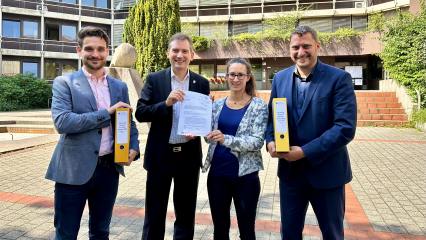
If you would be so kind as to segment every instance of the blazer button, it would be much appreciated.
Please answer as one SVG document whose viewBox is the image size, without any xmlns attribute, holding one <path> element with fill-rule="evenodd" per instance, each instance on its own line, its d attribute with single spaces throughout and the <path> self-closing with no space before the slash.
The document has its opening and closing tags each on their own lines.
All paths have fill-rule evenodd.
<svg viewBox="0 0 426 240">
<path fill-rule="evenodd" d="M 95 149 L 94 154 L 98 155 L 99 153 L 100 152 L 96 150 Z"/>
</svg>

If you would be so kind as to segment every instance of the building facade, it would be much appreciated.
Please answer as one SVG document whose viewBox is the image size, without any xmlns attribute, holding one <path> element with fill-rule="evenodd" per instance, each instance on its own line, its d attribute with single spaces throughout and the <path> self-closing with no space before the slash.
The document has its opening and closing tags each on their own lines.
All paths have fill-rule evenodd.
<svg viewBox="0 0 426 240">
<path fill-rule="evenodd" d="M 78 69 L 81 65 L 75 52 L 76 42 L 76 33 L 84 26 L 93 25 L 101 27 L 106 30 L 111 37 L 111 51 L 122 42 L 123 25 L 130 7 L 134 5 L 136 0 L 0 0 L 1 37 L 0 68 L 1 74 L 10 75 L 20 73 L 30 73 L 47 80 L 52 80 L 57 76 Z M 221 39 L 242 33 L 255 33 L 264 30 L 264 20 L 298 10 L 303 10 L 303 17 L 298 24 L 309 25 L 321 32 L 333 32 L 343 27 L 352 28 L 359 31 L 366 30 L 368 23 L 368 16 L 376 12 L 391 14 L 397 9 L 410 10 L 410 0 L 288 0 L 284 1 L 270 0 L 179 0 L 181 19 L 185 30 L 194 35 L 204 36 L 214 39 Z M 253 65 L 258 89 L 268 89 L 275 72 L 292 64 L 288 54 L 288 47 L 281 43 L 265 42 L 260 47 L 241 44 L 225 46 L 218 41 L 211 49 L 197 53 L 191 69 L 209 78 L 223 76 L 226 70 L 225 66 L 226 60 L 232 57 L 244 57 L 249 59 Z M 377 36 L 372 36 L 368 35 L 353 40 L 344 46 L 334 45 L 325 46 L 320 53 L 321 60 L 341 68 L 349 70 L 358 75 L 354 86 L 358 89 L 377 89 L 379 79 L 383 79 L 380 59 L 375 54 L 379 52 L 381 46 Z"/>
</svg>

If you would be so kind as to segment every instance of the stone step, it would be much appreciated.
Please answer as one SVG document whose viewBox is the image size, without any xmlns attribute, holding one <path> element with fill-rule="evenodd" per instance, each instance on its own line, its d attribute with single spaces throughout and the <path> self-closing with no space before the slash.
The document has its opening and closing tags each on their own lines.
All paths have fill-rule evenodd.
<svg viewBox="0 0 426 240">
<path fill-rule="evenodd" d="M 358 120 L 388 120 L 403 121 L 407 121 L 408 119 L 409 118 L 405 115 L 407 114 L 358 114 L 357 117 Z"/>
<path fill-rule="evenodd" d="M 358 114 L 405 114 L 405 110 L 402 108 L 358 108 Z"/>
<path fill-rule="evenodd" d="M 0 132 L 20 133 L 29 133 L 48 134 L 54 134 L 57 132 L 56 131 L 53 125 L 42 125 L 44 126 L 39 125 L 21 124 L 15 124 L 11 125 L 0 125 Z"/>
<path fill-rule="evenodd" d="M 15 120 L 17 121 L 9 120 L 0 120 L 0 125 L 12 125 L 16 124 L 25 125 L 53 125 L 53 121 L 51 120 L 45 120 L 41 121 L 37 120 Z"/>
<path fill-rule="evenodd" d="M 380 127 L 399 127 L 408 124 L 408 121 L 403 121 L 385 120 L 357 120 L 357 127 L 365 127 L 369 126 Z"/>
<path fill-rule="evenodd" d="M 45 109 L 41 110 L 23 111 L 1 112 L 0 113 L 0 117 L 14 118 L 15 117 L 25 117 L 44 118 L 51 118 L 51 113 L 49 109 Z"/>
<path fill-rule="evenodd" d="M 360 91 L 356 90 L 355 93 L 357 98 L 360 97 L 396 97 L 396 93 L 394 92 L 385 92 L 370 90 Z"/>
<path fill-rule="evenodd" d="M 357 103 L 398 103 L 398 98 L 394 97 L 379 97 L 373 96 L 375 97 L 368 96 L 370 97 L 357 97 Z"/>
<path fill-rule="evenodd" d="M 367 109 L 378 108 L 401 108 L 401 104 L 397 102 L 387 103 L 384 102 L 380 103 L 369 103 L 366 102 L 362 103 L 358 103 L 357 105 L 358 109 L 367 108 Z"/>
</svg>

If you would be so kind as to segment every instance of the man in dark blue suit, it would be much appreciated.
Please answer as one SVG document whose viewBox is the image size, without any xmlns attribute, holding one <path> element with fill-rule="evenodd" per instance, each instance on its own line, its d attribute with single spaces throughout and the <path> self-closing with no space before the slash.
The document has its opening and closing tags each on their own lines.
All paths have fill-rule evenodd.
<svg viewBox="0 0 426 240">
<path fill-rule="evenodd" d="M 279 157 L 278 175 L 280 180 L 281 223 L 282 239 L 302 239 L 302 235 L 308 203 L 311 203 L 319 224 L 324 239 L 344 239 L 344 233 L 343 222 L 345 210 L 345 186 L 352 178 L 350 163 L 346 146 L 354 137 L 356 126 L 356 101 L 351 78 L 347 72 L 325 64 L 318 60 L 317 56 L 320 48 L 316 33 L 312 28 L 305 26 L 298 26 L 290 36 L 290 55 L 295 65 L 278 72 L 273 80 L 270 102 L 270 109 L 272 98 L 287 98 L 290 145 L 290 151 L 285 153 L 276 152 L 275 145 L 272 113 L 271 108 L 266 136 L 267 148 L 272 157 Z"/>
<path fill-rule="evenodd" d="M 147 171 L 145 211 L 145 217 L 142 236 L 142 240 L 159 240 L 164 239 L 165 224 L 170 188 L 173 179 L 174 185 L 173 199 L 176 218 L 174 226 L 174 240 L 192 240 L 194 234 L 195 216 L 198 182 L 202 156 L 200 137 L 184 136 L 177 134 L 177 128 L 181 102 L 184 98 L 184 91 L 193 91 L 209 95 L 209 82 L 201 76 L 189 70 L 189 65 L 194 56 L 192 41 L 187 35 L 179 33 L 170 38 L 167 55 L 172 67 L 148 75 L 138 103 L 135 115 L 136 119 L 141 122 L 151 122 L 144 158 L 144 167 Z"/>
</svg>

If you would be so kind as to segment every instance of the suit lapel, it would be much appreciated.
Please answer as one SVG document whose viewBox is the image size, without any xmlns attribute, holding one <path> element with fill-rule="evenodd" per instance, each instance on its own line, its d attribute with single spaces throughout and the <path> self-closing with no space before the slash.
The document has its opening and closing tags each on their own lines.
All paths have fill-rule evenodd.
<svg viewBox="0 0 426 240">
<path fill-rule="evenodd" d="M 96 111 L 98 110 L 95 97 L 93 92 L 91 88 L 87 78 L 84 74 L 82 70 L 79 70 L 77 74 L 77 80 L 76 85 L 79 85 L 82 93 L 87 96 L 88 96 L 90 104 L 93 110 Z"/>
<path fill-rule="evenodd" d="M 166 100 L 168 96 L 172 90 L 171 81 L 171 68 L 169 67 L 165 72 L 165 77 L 164 75 L 165 81 L 165 98 Z"/>
<path fill-rule="evenodd" d="M 110 106 L 112 106 L 118 102 L 118 101 L 119 95 L 118 97 L 119 92 L 117 91 L 118 89 L 114 81 L 110 78 L 112 77 L 107 76 L 106 78 L 108 83 L 108 85 L 110 96 Z"/>
<path fill-rule="evenodd" d="M 194 78 L 194 74 L 190 71 L 189 72 L 189 91 L 193 91 L 197 90 L 197 85 L 198 81 Z"/>
<path fill-rule="evenodd" d="M 302 111 L 300 116 L 298 120 L 298 122 L 301 120 L 305 112 L 312 100 L 312 98 L 317 89 L 318 88 L 320 79 L 322 79 L 322 77 L 321 64 L 318 59 L 318 66 L 316 66 L 316 71 L 314 71 L 312 80 L 309 87 L 308 88 L 306 97 L 302 107 Z"/>
</svg>

